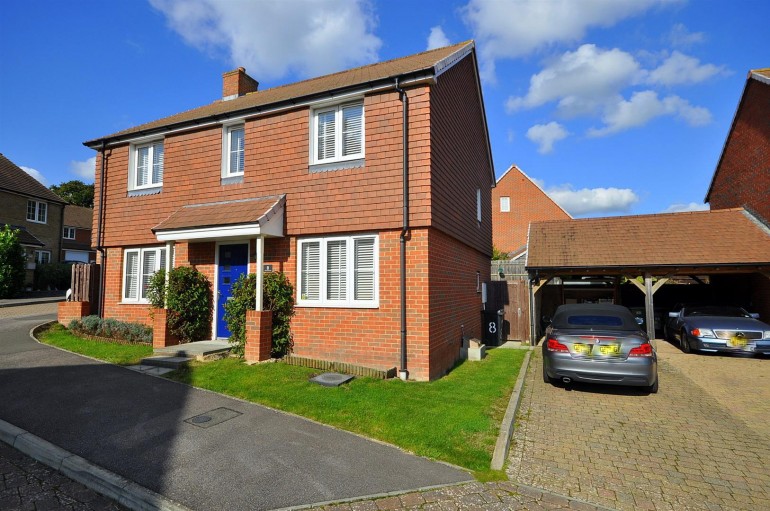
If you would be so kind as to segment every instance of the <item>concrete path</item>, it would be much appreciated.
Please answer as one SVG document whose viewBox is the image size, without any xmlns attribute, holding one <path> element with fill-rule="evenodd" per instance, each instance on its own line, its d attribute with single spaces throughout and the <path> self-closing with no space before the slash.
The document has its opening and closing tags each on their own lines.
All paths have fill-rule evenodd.
<svg viewBox="0 0 770 511">
<path fill-rule="evenodd" d="M 770 361 L 733 357 L 710 358 L 699 355 L 679 356 L 674 347 L 658 341 L 660 390 L 657 395 L 629 389 L 587 385 L 553 386 L 542 382 L 542 353 L 537 351 L 529 370 L 507 471 L 511 480 L 620 510 L 749 510 L 770 509 L 770 439 L 764 431 L 753 426 L 753 409 L 768 410 L 766 381 L 755 376 L 756 365 L 766 368 Z M 739 404 L 725 405 L 724 387 L 735 396 L 740 396 Z M 706 386 L 699 385 L 687 375 L 692 374 Z M 732 384 L 734 377 L 740 384 Z"/>
<path fill-rule="evenodd" d="M 95 361 L 34 343 L 28 336 L 29 327 L 50 317 L 31 308 L 24 317 L 6 317 L 0 321 L 0 418 L 8 422 L 149 489 L 193 509 L 272 509 L 404 491 L 471 480 L 466 472 L 405 453 L 395 448 L 277 411 Z M 214 420 L 196 424 L 200 415 L 209 415 Z"/>
</svg>

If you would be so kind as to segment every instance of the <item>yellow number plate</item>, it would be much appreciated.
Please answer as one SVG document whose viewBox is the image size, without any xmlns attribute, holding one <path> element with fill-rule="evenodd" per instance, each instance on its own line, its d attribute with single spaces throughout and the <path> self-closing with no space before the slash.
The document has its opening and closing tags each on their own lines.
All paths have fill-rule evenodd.
<svg viewBox="0 0 770 511">
<path fill-rule="evenodd" d="M 732 338 L 728 340 L 727 344 L 731 347 L 742 347 L 740 348 L 746 347 L 747 343 L 747 339 L 743 337 L 732 337 Z"/>
<path fill-rule="evenodd" d="M 607 345 L 600 345 L 599 350 L 601 355 L 616 355 L 620 353 L 620 346 L 617 344 L 611 344 Z"/>
<path fill-rule="evenodd" d="M 587 344 L 577 343 L 572 345 L 572 349 L 573 347 L 573 353 L 581 355 L 585 355 L 590 354 L 592 346 Z"/>
</svg>

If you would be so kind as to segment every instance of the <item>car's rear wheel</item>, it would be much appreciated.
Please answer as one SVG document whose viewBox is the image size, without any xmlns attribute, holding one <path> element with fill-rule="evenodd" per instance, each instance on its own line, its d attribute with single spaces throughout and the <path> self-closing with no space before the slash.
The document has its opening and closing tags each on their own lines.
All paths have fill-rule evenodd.
<svg viewBox="0 0 770 511">
<path fill-rule="evenodd" d="M 550 384 L 551 382 L 552 384 L 552 380 L 548 375 L 548 374 L 546 370 L 545 364 L 543 364 L 543 377 L 544 383 Z"/>
<path fill-rule="evenodd" d="M 691 353 L 691 349 L 688 341 L 686 331 L 683 329 L 681 332 L 680 342 L 680 346 L 681 350 L 685 353 Z"/>
<path fill-rule="evenodd" d="M 651 393 L 656 393 L 658 392 L 659 384 L 657 377 L 656 380 L 654 384 L 648 387 L 648 391 Z"/>
</svg>

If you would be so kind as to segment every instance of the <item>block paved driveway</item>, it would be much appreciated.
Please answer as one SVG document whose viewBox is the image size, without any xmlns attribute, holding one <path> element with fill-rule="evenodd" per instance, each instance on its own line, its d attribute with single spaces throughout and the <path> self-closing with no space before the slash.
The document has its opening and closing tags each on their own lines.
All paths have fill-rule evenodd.
<svg viewBox="0 0 770 511">
<path fill-rule="evenodd" d="M 770 510 L 770 360 L 717 355 L 683 354 L 665 341 L 658 341 L 660 390 L 657 395 L 631 389 L 577 384 L 568 387 L 545 384 L 542 378 L 542 356 L 539 346 L 533 354 L 507 468 L 511 480 L 618 510 Z"/>
</svg>

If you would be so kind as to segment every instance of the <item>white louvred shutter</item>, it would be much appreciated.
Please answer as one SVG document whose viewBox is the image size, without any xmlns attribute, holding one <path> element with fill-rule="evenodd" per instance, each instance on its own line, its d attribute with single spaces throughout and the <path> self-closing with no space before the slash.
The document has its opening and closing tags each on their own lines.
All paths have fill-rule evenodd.
<svg viewBox="0 0 770 511">
<path fill-rule="evenodd" d="M 126 264 L 124 290 L 124 298 L 129 299 L 137 299 L 138 283 L 138 264 L 139 254 L 136 252 L 128 252 L 126 255 Z"/>
<path fill-rule="evenodd" d="M 317 159 L 322 160 L 336 157 L 335 156 L 335 111 L 320 112 L 317 116 Z"/>
<path fill-rule="evenodd" d="M 363 153 L 363 105 L 358 104 L 342 108 L 342 156 L 349 156 Z"/>
<path fill-rule="evenodd" d="M 230 173 L 243 173 L 244 169 L 244 129 L 233 129 L 230 133 Z"/>
<path fill-rule="evenodd" d="M 149 147 L 137 148 L 136 157 L 136 186 L 143 186 L 148 184 L 149 172 Z"/>
<path fill-rule="evenodd" d="M 156 270 L 157 255 L 157 251 L 153 250 L 148 250 L 143 252 L 142 271 L 141 294 L 141 298 L 146 298 L 150 279 Z"/>
<path fill-rule="evenodd" d="M 355 239 L 354 257 L 355 261 L 354 300 L 374 300 L 375 292 L 375 267 L 374 238 Z"/>
<path fill-rule="evenodd" d="M 346 240 L 338 240 L 327 242 L 327 299 L 332 300 L 345 300 L 347 296 L 347 244 Z"/>
<path fill-rule="evenodd" d="M 153 144 L 153 167 L 152 184 L 158 184 L 162 183 L 163 179 L 164 161 L 164 146 L 163 141 L 159 143 Z"/>
<path fill-rule="evenodd" d="M 301 280 L 302 280 L 300 292 L 302 300 L 318 300 L 320 297 L 320 246 L 319 242 L 306 242 L 302 244 L 302 257 Z"/>
</svg>

